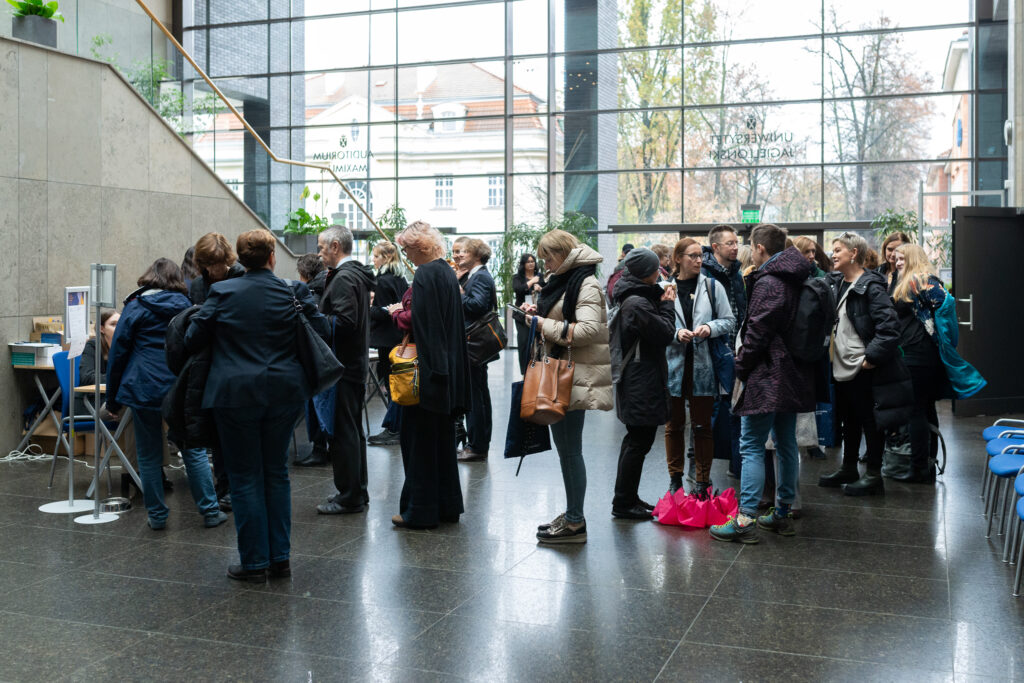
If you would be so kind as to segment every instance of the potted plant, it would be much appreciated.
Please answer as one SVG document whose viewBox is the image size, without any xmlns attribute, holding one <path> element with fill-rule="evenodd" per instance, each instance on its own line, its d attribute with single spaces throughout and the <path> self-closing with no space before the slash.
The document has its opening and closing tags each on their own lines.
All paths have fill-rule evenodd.
<svg viewBox="0 0 1024 683">
<path fill-rule="evenodd" d="M 32 42 L 53 48 L 57 48 L 57 33 L 56 20 L 64 22 L 64 16 L 59 10 L 57 1 L 44 2 L 43 0 L 6 0 L 13 8 L 12 35 L 16 38 Z"/>
</svg>

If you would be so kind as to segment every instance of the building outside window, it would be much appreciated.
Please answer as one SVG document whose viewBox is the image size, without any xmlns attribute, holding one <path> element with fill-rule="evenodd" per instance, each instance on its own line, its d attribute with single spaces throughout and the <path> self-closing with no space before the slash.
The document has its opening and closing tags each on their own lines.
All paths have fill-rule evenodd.
<svg viewBox="0 0 1024 683">
<path fill-rule="evenodd" d="M 453 176 L 449 175 L 440 175 L 435 177 L 435 208 L 439 208 L 448 209 L 453 208 Z"/>
<path fill-rule="evenodd" d="M 487 205 L 492 208 L 499 207 L 503 207 L 505 202 L 505 193 L 504 176 L 488 176 L 488 200 Z"/>
</svg>

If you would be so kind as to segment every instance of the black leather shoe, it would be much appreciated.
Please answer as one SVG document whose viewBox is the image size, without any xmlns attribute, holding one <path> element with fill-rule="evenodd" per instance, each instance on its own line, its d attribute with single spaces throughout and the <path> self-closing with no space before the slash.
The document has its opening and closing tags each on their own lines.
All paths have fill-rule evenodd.
<svg viewBox="0 0 1024 683">
<path fill-rule="evenodd" d="M 310 455 L 302 459 L 296 459 L 293 464 L 298 467 L 311 467 L 327 465 L 329 461 L 325 454 L 314 450 Z"/>
<path fill-rule="evenodd" d="M 936 480 L 936 471 L 934 465 L 924 468 L 913 468 L 905 475 L 898 477 L 893 477 L 893 480 L 905 483 L 934 484 Z"/>
<path fill-rule="evenodd" d="M 266 583 L 267 579 L 267 569 L 256 569 L 248 570 L 243 568 L 242 565 L 230 565 L 227 570 L 227 575 L 230 579 L 252 583 Z"/>
<path fill-rule="evenodd" d="M 859 473 L 855 470 L 849 470 L 841 468 L 833 473 L 821 476 L 818 483 L 818 487 L 825 487 L 838 488 L 845 484 L 856 482 L 859 478 Z"/>
<path fill-rule="evenodd" d="M 366 509 L 367 505 L 351 506 L 344 506 L 332 500 L 330 500 L 317 506 L 317 513 L 325 515 L 350 514 L 363 513 Z"/>
<path fill-rule="evenodd" d="M 385 429 L 378 433 L 367 438 L 368 445 L 382 446 L 395 445 L 400 443 L 400 433 Z"/>
<path fill-rule="evenodd" d="M 218 503 L 220 508 L 222 512 L 231 512 L 232 508 L 231 493 L 226 493 L 218 499 Z"/>
<path fill-rule="evenodd" d="M 641 499 L 638 500 L 638 505 L 650 511 L 654 510 L 655 506 Z"/>
<path fill-rule="evenodd" d="M 669 493 L 673 495 L 677 491 L 683 487 L 682 474 L 675 474 L 670 476 L 670 480 Z"/>
<path fill-rule="evenodd" d="M 652 516 L 651 511 L 638 504 L 636 504 L 631 507 L 626 509 L 619 509 L 613 508 L 612 513 L 613 517 L 622 519 L 641 520 L 651 520 Z"/>
<path fill-rule="evenodd" d="M 400 515 L 394 515 L 391 519 L 393 525 L 398 528 L 411 529 L 416 530 L 433 529 L 437 527 L 437 525 L 418 525 L 408 522 Z"/>
<path fill-rule="evenodd" d="M 844 494 L 848 496 L 862 496 L 880 494 L 884 494 L 884 485 L 880 472 L 867 472 L 856 481 L 852 483 L 845 484 L 842 488 Z"/>
<path fill-rule="evenodd" d="M 291 576 L 290 562 L 288 559 L 280 562 L 271 562 L 271 563 L 267 571 L 269 578 L 286 578 Z"/>
</svg>

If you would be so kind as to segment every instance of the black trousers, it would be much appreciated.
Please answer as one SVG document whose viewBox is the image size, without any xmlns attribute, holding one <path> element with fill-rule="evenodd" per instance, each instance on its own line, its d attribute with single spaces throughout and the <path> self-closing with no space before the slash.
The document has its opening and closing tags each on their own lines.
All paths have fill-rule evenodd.
<svg viewBox="0 0 1024 683">
<path fill-rule="evenodd" d="M 612 505 L 614 509 L 627 509 L 635 505 L 639 500 L 638 492 L 645 456 L 650 450 L 656 437 L 657 425 L 649 426 L 626 425 L 627 432 L 621 443 L 616 480 Z"/>
<path fill-rule="evenodd" d="M 842 426 L 843 442 L 843 469 L 856 470 L 862 434 L 866 443 L 866 465 L 868 470 L 876 472 L 881 468 L 885 441 L 884 432 L 877 427 L 873 410 L 873 371 L 862 369 L 853 379 L 845 382 L 836 382 L 836 415 Z"/>
<path fill-rule="evenodd" d="M 914 392 L 914 403 L 909 426 L 911 445 L 911 464 L 916 469 L 924 469 L 928 466 L 930 459 L 936 459 L 938 446 L 937 436 L 931 432 L 930 425 L 939 426 L 935 402 L 939 395 L 944 368 L 931 366 L 909 366 Z"/>
<path fill-rule="evenodd" d="M 367 491 L 367 461 L 365 437 L 362 420 L 364 385 L 343 380 L 338 382 L 336 399 L 334 433 L 330 440 L 329 453 L 333 471 L 334 484 L 339 492 L 332 500 L 343 506 L 354 507 L 363 505 L 369 502 Z"/>
<path fill-rule="evenodd" d="M 489 393 L 487 365 L 471 366 L 470 371 L 471 393 L 471 407 L 466 416 L 467 445 L 473 452 L 487 454 L 492 434 L 492 411 L 491 398 Z"/>
<path fill-rule="evenodd" d="M 399 504 L 400 514 L 407 523 L 420 526 L 435 526 L 441 521 L 455 521 L 464 510 L 455 445 L 455 421 L 453 417 L 430 412 L 418 406 L 401 406 L 401 432 L 400 441 L 405 477 Z"/>
<path fill-rule="evenodd" d="M 522 322 L 515 320 L 517 343 L 517 348 L 518 360 L 521 374 L 525 375 L 526 370 L 528 363 L 530 350 L 527 346 L 530 328 Z"/>
</svg>

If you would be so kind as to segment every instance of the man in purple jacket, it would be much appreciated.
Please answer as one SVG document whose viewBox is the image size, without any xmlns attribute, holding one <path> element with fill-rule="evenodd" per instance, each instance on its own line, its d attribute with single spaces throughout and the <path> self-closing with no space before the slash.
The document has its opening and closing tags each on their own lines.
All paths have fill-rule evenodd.
<svg viewBox="0 0 1024 683">
<path fill-rule="evenodd" d="M 747 316 L 741 329 L 742 347 L 735 359 L 736 376 L 743 384 L 733 412 L 741 417 L 740 451 L 742 458 L 741 486 L 738 515 L 725 524 L 713 526 L 709 532 L 716 540 L 758 543 L 755 526 L 787 536 L 795 534 L 789 514 L 795 495 L 798 473 L 798 453 L 795 430 L 797 413 L 815 410 L 813 366 L 793 359 L 786 342 L 787 332 L 795 314 L 802 282 L 811 275 L 812 266 L 795 247 L 785 248 L 786 230 L 771 224 L 762 224 L 753 229 L 750 239 L 755 270 L 747 279 L 748 301 Z M 779 463 L 776 507 L 757 518 L 757 506 L 764 488 L 766 439 L 773 430 Z"/>
</svg>

